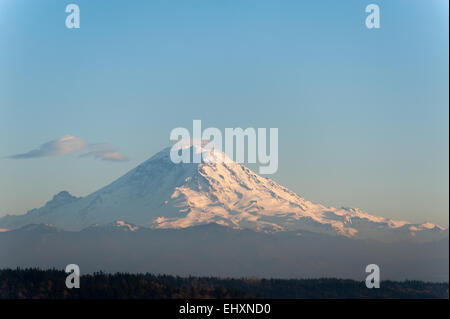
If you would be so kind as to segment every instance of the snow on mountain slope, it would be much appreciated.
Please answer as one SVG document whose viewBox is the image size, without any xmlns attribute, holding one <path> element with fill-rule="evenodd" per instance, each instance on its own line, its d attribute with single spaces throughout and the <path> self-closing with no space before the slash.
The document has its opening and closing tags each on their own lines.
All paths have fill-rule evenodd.
<svg viewBox="0 0 450 319">
<path fill-rule="evenodd" d="M 48 223 L 67 230 L 80 230 L 94 224 L 102 224 L 120 221 L 146 227 L 159 228 L 185 228 L 203 224 L 214 223 L 238 229 L 249 229 L 266 232 L 289 231 L 307 231 L 362 239 L 371 238 L 388 241 L 413 239 L 423 241 L 438 239 L 448 235 L 448 230 L 430 223 L 420 224 L 412 224 L 405 221 L 395 221 L 371 215 L 355 208 L 334 208 L 312 203 L 308 201 L 268 178 L 261 177 L 243 165 L 230 161 L 210 161 L 210 159 L 224 159 L 225 154 L 216 152 L 206 152 L 205 148 L 188 145 L 194 152 L 203 152 L 207 160 L 198 164 L 175 164 L 170 159 L 170 148 L 163 150 L 107 186 L 83 198 L 74 197 L 66 192 L 61 192 L 44 206 L 20 216 L 7 216 L 0 219 L 0 228 L 12 229 L 31 223 Z"/>
<path fill-rule="evenodd" d="M 96 230 L 118 230 L 128 232 L 134 232 L 140 229 L 140 227 L 136 225 L 127 223 L 127 222 L 119 220 L 105 224 L 96 224 L 82 230 L 83 231 L 87 231 L 95 229 Z"/>
</svg>

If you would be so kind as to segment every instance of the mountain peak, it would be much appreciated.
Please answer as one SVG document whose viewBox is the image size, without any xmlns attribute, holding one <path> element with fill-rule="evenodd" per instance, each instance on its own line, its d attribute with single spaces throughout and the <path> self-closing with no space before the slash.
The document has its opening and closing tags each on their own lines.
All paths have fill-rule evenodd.
<svg viewBox="0 0 450 319">
<path fill-rule="evenodd" d="M 68 192 L 69 191 L 64 190 L 54 195 L 53 200 L 63 200 L 77 198 L 73 196 Z"/>
<path fill-rule="evenodd" d="M 79 199 L 79 198 L 72 195 L 68 192 L 68 191 L 64 190 L 60 192 L 53 196 L 52 200 L 48 201 L 45 206 L 49 208 L 54 208 L 71 203 Z"/>
</svg>

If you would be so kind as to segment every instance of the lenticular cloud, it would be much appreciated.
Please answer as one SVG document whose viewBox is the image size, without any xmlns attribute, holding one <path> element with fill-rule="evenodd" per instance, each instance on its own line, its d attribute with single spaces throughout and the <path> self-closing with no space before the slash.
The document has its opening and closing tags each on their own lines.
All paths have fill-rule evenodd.
<svg viewBox="0 0 450 319">
<path fill-rule="evenodd" d="M 81 157 L 87 157 L 91 156 L 95 158 L 107 161 L 112 161 L 119 162 L 128 160 L 128 158 L 121 154 L 112 146 L 106 143 L 90 144 L 80 138 L 70 135 L 63 136 L 64 137 L 44 143 L 40 147 L 25 153 L 12 155 L 8 158 L 15 159 L 24 159 L 44 157 L 65 155 L 82 150 L 88 149 L 88 152 L 79 156 Z"/>
<path fill-rule="evenodd" d="M 9 158 L 18 159 L 22 159 L 42 157 L 53 156 L 64 155 L 78 151 L 86 147 L 87 143 L 83 139 L 75 137 L 76 136 L 67 135 L 63 137 L 55 140 L 53 140 L 43 144 L 38 148 L 25 153 L 9 156 Z"/>
<path fill-rule="evenodd" d="M 92 150 L 87 153 L 80 155 L 80 157 L 86 157 L 91 156 L 97 159 L 103 160 L 106 161 L 112 161 L 117 162 L 128 161 L 128 158 L 120 153 L 112 146 L 106 143 L 101 143 L 97 144 L 93 144 L 88 147 Z"/>
</svg>

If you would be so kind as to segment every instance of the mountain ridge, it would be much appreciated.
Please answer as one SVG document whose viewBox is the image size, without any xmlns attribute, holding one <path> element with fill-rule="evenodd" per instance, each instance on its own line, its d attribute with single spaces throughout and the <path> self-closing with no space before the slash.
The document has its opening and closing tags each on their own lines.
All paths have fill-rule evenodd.
<svg viewBox="0 0 450 319">
<path fill-rule="evenodd" d="M 243 277 L 313 278 L 330 277 L 364 280 L 367 275 L 365 271 L 366 265 L 374 263 L 380 266 L 382 279 L 405 280 L 448 281 L 448 238 L 432 242 L 416 243 L 405 241 L 386 243 L 373 240 L 359 240 L 346 237 L 315 233 L 290 231 L 270 233 L 259 232 L 248 229 L 239 230 L 213 223 L 179 229 L 145 228 L 141 227 L 133 231 L 126 226 L 127 222 L 123 221 L 101 226 L 89 227 L 80 231 L 71 231 L 59 230 L 50 225 L 33 225 L 21 229 L 0 233 L 0 268 L 32 267 L 49 268 L 63 268 L 70 263 L 76 263 L 84 274 L 101 271 L 112 272 L 143 272 L 164 273 L 183 276 L 193 275 L 231 277 Z"/>
</svg>

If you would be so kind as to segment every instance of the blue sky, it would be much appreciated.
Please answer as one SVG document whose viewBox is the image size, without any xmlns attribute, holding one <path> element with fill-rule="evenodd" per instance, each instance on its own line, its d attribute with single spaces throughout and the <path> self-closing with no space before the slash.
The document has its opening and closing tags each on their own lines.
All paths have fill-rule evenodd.
<svg viewBox="0 0 450 319">
<path fill-rule="evenodd" d="M 192 119 L 201 119 L 204 127 L 279 127 L 279 170 L 272 178 L 309 200 L 327 205 L 358 207 L 372 214 L 416 222 L 429 221 L 448 226 L 449 188 L 448 1 L 330 1 L 231 1 L 205 0 L 187 1 L 13 0 L 0 0 L 0 215 L 21 213 L 43 204 L 63 188 L 78 196 L 83 196 L 107 184 L 169 144 L 169 132 L 176 127 L 192 128 Z M 22 154 L 68 135 L 75 136 L 90 144 L 105 145 L 126 157 L 127 161 L 104 161 L 94 156 L 79 157 L 82 151 L 58 156 L 18 159 L 6 158 L 15 154 Z M 370 3 L 379 4 L 381 13 L 381 29 L 370 30 L 365 27 L 365 7 Z M 77 3 L 81 11 L 81 29 L 70 30 L 65 27 L 65 5 Z"/>
</svg>

